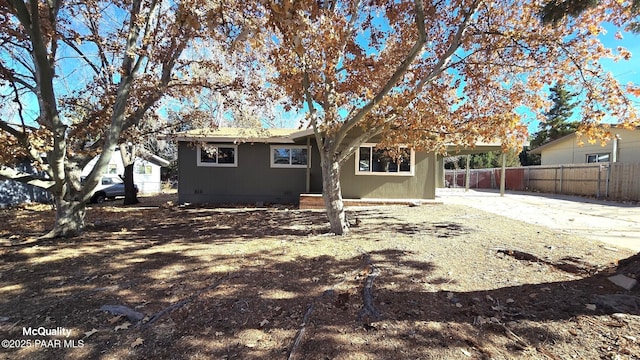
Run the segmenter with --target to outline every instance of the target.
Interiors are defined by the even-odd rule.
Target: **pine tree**
[[[572,101],[576,94],[569,92],[562,83],[557,83],[549,89],[551,90],[550,98],[553,102],[553,106],[545,115],[547,119],[539,125],[539,131],[535,134],[531,144],[532,149],[576,131],[579,123],[574,121],[568,121],[573,114],[573,110],[577,103]]]
[[[542,22],[546,24],[556,24],[567,17],[577,17],[585,11],[598,5],[599,1],[595,0],[550,0],[541,10],[540,15]],[[619,3],[622,5],[628,7],[631,18],[627,24],[627,29],[636,33],[640,33],[640,20],[637,18],[640,17],[640,0],[633,0],[629,3]]]

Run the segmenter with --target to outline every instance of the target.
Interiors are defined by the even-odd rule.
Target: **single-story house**
[[[632,130],[612,127],[610,130],[612,137],[604,146],[599,143],[591,144],[586,139],[582,139],[583,144],[578,143],[581,141],[575,133],[570,134],[555,140],[531,150],[530,154],[537,154],[541,155],[541,165],[580,164],[602,162],[636,163],[640,162],[640,129]]]
[[[4,180],[0,180],[0,208],[15,205],[22,203],[29,203],[38,202],[43,203],[50,202],[51,198],[45,188],[31,184],[8,179]],[[26,160],[16,164],[15,169],[19,176],[28,176],[39,172]]]
[[[260,203],[299,203],[301,194],[322,194],[322,180],[320,157],[312,130],[280,129],[254,129],[220,128],[215,130],[193,130],[180,133],[176,138],[178,142],[178,203],[203,203],[214,204],[237,203],[251,204]],[[377,150],[375,140],[361,145],[354,155],[341,168],[342,195],[344,199],[435,199],[435,188],[444,186],[443,158],[434,152],[418,151],[401,146],[397,150],[400,154],[398,160],[391,159],[382,148]],[[499,145],[484,144],[482,152],[500,149]],[[472,152],[482,151],[476,146]]]
[[[134,162],[134,182],[137,186],[140,194],[156,194],[161,192],[161,166],[169,166],[169,161],[155,155],[150,155],[145,158],[138,157]],[[118,148],[113,153],[103,177],[118,177],[124,174],[124,164]],[[87,176],[93,168],[97,161],[97,157],[89,162],[84,168],[81,174],[82,177]]]

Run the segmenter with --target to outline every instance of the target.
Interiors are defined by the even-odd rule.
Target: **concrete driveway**
[[[503,198],[498,192],[489,190],[471,190],[467,192],[462,189],[438,189],[436,198],[446,204],[457,204],[467,206],[533,224],[540,225],[568,233],[601,241],[613,247],[622,247],[640,251],[640,206],[590,199],[581,197],[561,195],[518,192],[507,192]]]

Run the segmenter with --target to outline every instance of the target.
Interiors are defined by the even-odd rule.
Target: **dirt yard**
[[[65,240],[37,240],[52,225],[53,213],[49,206],[32,206],[0,211],[0,334],[2,359],[491,359],[640,359],[640,289],[626,291],[606,279],[617,270],[617,260],[629,257],[633,252],[457,205],[400,206],[357,209],[348,213],[354,225],[350,236],[330,237],[323,212],[276,208],[200,208],[175,206],[165,197],[145,198],[140,206],[125,208],[112,201],[88,209],[88,229],[81,237]]]

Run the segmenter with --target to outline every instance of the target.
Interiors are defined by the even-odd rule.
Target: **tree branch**
[[[396,69],[394,73],[375,97],[359,110],[352,118],[347,120],[341,127],[338,133],[333,144],[333,151],[337,151],[337,148],[345,138],[350,130],[354,128],[378,103],[382,101],[385,97],[396,85],[422,50],[427,39],[424,22],[425,18],[423,4],[422,0],[414,0],[416,11],[415,22],[417,28],[418,38],[413,46],[405,58]]]
[[[4,166],[0,166],[0,179],[11,180],[26,184],[31,185],[45,189],[48,189],[54,185],[54,183],[52,180],[40,175],[27,173],[20,171],[16,169]]]

